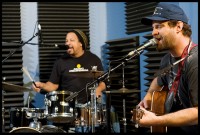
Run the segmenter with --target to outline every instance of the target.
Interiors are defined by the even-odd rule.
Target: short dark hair
[[[188,24],[183,22],[184,26],[183,24],[182,33],[182,34],[187,37],[191,37],[192,33],[191,26]],[[169,19],[168,24],[170,27],[175,27],[177,25],[178,21],[176,20],[170,20]]]

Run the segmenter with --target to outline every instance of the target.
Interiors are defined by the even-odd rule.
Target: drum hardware
[[[111,107],[110,102],[110,94],[122,94],[123,98],[123,117],[121,121],[123,121],[124,129],[124,133],[126,133],[126,124],[127,126],[126,117],[126,102],[124,94],[134,93],[136,92],[140,92],[140,90],[130,90],[126,88],[125,87],[124,72],[125,62],[128,61],[127,59],[126,61],[121,63],[121,64],[114,68],[109,71],[110,72],[114,70],[120,66],[122,66],[122,88],[118,90],[116,90],[110,91],[110,89],[109,85],[110,87],[109,80],[110,82],[109,77],[109,73],[107,79],[107,85],[106,83],[107,89],[105,92],[107,97],[106,102],[106,108],[107,114],[106,112],[107,120],[106,118],[107,124],[107,133],[110,133],[111,132],[110,128],[111,130],[110,121],[110,113],[107,113],[111,111],[110,110],[109,108]],[[130,58],[128,59],[131,59],[133,57],[135,57],[133,56]]]
[[[34,121],[30,122],[29,127],[39,130],[41,129],[42,125],[40,121],[38,121],[38,119],[42,119],[46,117],[44,113],[44,110],[39,108],[29,108],[30,100],[30,95],[28,98],[28,107],[26,113],[26,118],[29,119],[34,119],[32,120]]]
[[[44,115],[48,117],[49,113],[48,108],[48,106],[51,106],[51,102],[47,99],[47,95],[45,94],[44,102],[45,106]]]
[[[29,127],[34,128],[38,130],[40,130],[42,126],[41,122],[39,121],[38,120],[38,119],[42,119],[46,117],[44,114],[44,111],[42,109],[36,108],[28,108],[27,112],[26,113],[26,118],[28,119],[32,119],[33,117],[33,121],[31,123],[30,121]]]
[[[90,90],[91,92],[91,118],[92,116],[91,120],[92,124],[91,122],[92,133],[95,133],[95,123],[96,125],[95,121],[97,117],[96,114],[96,96],[95,87]]]
[[[5,132],[5,118],[4,114],[5,114],[4,101],[4,93],[5,93],[3,89],[2,91],[2,133]]]
[[[126,124],[127,126],[126,119],[126,107],[125,98],[123,95],[123,119],[122,119],[124,127],[124,133],[126,133]],[[125,88],[124,74],[124,66],[125,66],[123,63],[122,70],[122,89],[120,89],[126,91],[129,89]]]
[[[33,122],[30,122],[29,127],[39,130],[40,130],[42,126],[41,122],[38,121],[38,118],[34,117],[36,118],[33,118]]]
[[[107,134],[111,133],[111,118],[110,114],[111,104],[111,98],[110,93],[106,93],[106,133],[109,133]],[[106,87],[106,91],[110,91],[110,71],[107,72]]]
[[[9,133],[42,133],[40,131],[34,128],[28,127],[16,127],[18,128],[14,127]]]
[[[9,133],[65,133],[67,132],[62,129],[52,125],[45,125],[41,127],[40,130],[36,129],[37,128],[25,127],[16,127],[18,128],[14,127]]]

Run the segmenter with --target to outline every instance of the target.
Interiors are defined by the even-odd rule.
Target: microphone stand
[[[134,55],[129,56],[129,57],[127,56],[124,58],[120,64],[113,68],[109,71],[108,71],[101,75],[95,80],[86,86],[88,86],[88,87],[98,82],[103,81],[106,79],[107,79],[106,91],[109,91],[105,93],[107,94],[107,96],[106,101],[107,99],[106,103],[106,107],[107,111],[106,109],[107,114],[106,112],[107,120],[106,118],[107,129],[107,133],[111,133],[110,118],[110,110],[111,106],[110,101],[110,94],[108,94],[110,90],[110,85],[109,74],[118,68],[122,66],[124,67],[127,62],[131,59],[139,55],[140,55],[141,52],[143,52],[143,49],[142,49],[138,51],[136,49],[133,54]],[[85,90],[85,88],[77,92],[75,92],[71,95],[66,98],[65,97],[65,101],[67,101],[67,102],[78,96],[78,94],[84,90]]]
[[[10,51],[10,52],[6,57],[6,58],[2,60],[2,64],[10,57],[18,50],[20,50],[25,44],[29,44],[27,43],[29,42],[34,38],[40,34],[38,33],[36,33],[36,34],[32,36],[29,40],[23,43],[22,46],[21,46],[18,48],[14,50]]]

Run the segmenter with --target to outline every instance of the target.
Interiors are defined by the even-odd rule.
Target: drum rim
[[[54,91],[47,93],[47,95],[51,95],[62,94],[66,94],[70,95],[74,93],[70,91],[61,90],[63,91]]]
[[[11,131],[8,132],[11,133],[16,130],[21,129],[33,129],[33,130],[38,132],[39,133],[43,133],[38,130],[34,128],[28,127],[13,127]]]
[[[43,111],[44,113],[45,109],[39,108],[27,108],[28,113],[30,111],[36,111],[37,110],[38,111]],[[40,113],[42,112],[38,112]]]
[[[13,111],[25,111],[29,108],[27,107],[12,107],[8,110]]]
[[[73,113],[51,113],[49,117],[48,115],[48,117],[56,118],[54,117],[61,117],[59,116],[64,117],[68,116],[68,118],[70,114],[70,117],[73,117]]]

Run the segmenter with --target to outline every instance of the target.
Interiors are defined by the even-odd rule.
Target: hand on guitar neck
[[[146,108],[146,109],[141,106],[136,106],[136,109],[134,109],[130,112],[133,114],[132,117],[131,121],[135,123],[135,127],[138,128],[140,127],[138,126],[148,127],[146,126],[150,127],[152,133],[153,132],[165,133],[167,128],[165,127],[167,126],[159,126],[155,125],[158,123],[153,123],[153,119],[154,119],[156,115],[163,115],[165,112],[165,102],[167,95],[167,91],[165,86],[161,91],[154,91],[152,95],[152,99],[150,105],[146,105],[150,107],[151,108]],[[144,121],[141,120],[144,115],[145,115]]]

